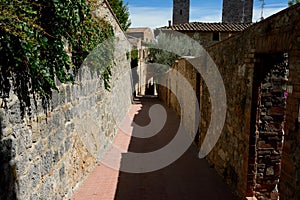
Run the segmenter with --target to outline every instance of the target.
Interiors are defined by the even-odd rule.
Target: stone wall
[[[8,109],[0,108],[0,171],[1,175],[0,182],[0,199],[68,199],[74,190],[84,179],[97,163],[106,149],[111,143],[116,133],[118,125],[127,113],[131,103],[131,86],[130,62],[125,54],[131,50],[124,34],[106,2],[107,1],[99,1],[100,7],[97,14],[109,21],[113,25],[118,47],[115,53],[115,65],[112,70],[111,88],[110,92],[104,89],[104,85],[99,73],[88,66],[82,66],[76,78],[75,84],[59,84],[59,92],[53,92],[50,109],[46,114],[38,101],[38,108],[33,110],[32,116],[21,117],[18,99],[11,93],[7,103]]]
[[[229,132],[225,135],[230,138],[244,138],[244,141],[238,140],[239,149],[233,150],[234,154],[241,152],[249,152],[241,154],[243,159],[233,159],[231,154],[232,150],[228,151],[228,142],[223,143],[222,136],[217,145],[208,158],[214,164],[219,163],[222,170],[217,170],[222,175],[227,168],[233,168],[233,175],[229,177],[231,184],[235,182],[233,177],[237,177],[237,188],[240,194],[249,196],[256,193],[258,199],[271,198],[269,193],[272,189],[276,189],[276,182],[275,180],[278,176],[280,166],[277,165],[281,162],[282,133],[280,129],[272,139],[270,135],[264,138],[263,134],[257,135],[257,129],[256,122],[260,120],[257,115],[259,86],[257,84],[257,77],[254,75],[271,68],[266,64],[271,64],[275,60],[272,56],[278,56],[286,53],[289,55],[288,66],[290,70],[290,74],[287,84],[292,87],[298,84],[299,80],[291,77],[295,76],[298,77],[300,73],[293,69],[300,67],[295,61],[299,60],[299,54],[293,53],[299,46],[299,37],[300,33],[298,28],[299,24],[299,5],[283,11],[257,24],[232,38],[219,43],[209,48],[209,52],[218,66],[224,80],[228,98],[228,108],[227,119],[231,116],[235,121],[227,131],[233,130],[233,134]],[[225,164],[218,159],[217,152],[221,149],[229,156],[229,160],[231,164]],[[284,115],[284,106],[278,109],[278,104],[272,103],[272,111],[276,110],[281,113],[267,112],[270,114]],[[282,177],[279,191],[283,197],[286,193],[281,185],[286,181]],[[267,149],[273,152],[263,160],[261,154]],[[288,110],[286,112],[286,119],[298,112],[295,108],[292,112]],[[270,181],[269,177],[265,175],[273,170],[274,168],[274,180]],[[268,127],[273,127],[276,120],[273,115],[273,121],[266,122]],[[287,109],[289,106],[289,98],[294,97],[294,92],[290,91],[287,102]],[[239,75],[243,75],[242,82],[235,78]],[[289,132],[288,123],[287,119],[287,126],[281,125],[285,128],[285,132]],[[236,160],[244,165],[236,166]],[[261,197],[259,191],[267,192]],[[277,99],[273,91],[272,98]],[[282,91],[279,97],[285,97]],[[263,170],[264,178],[260,176]],[[295,186],[292,191],[297,191]],[[286,139],[286,145],[290,142]],[[223,131],[226,132],[226,125]],[[231,81],[226,81],[226,79],[231,79]],[[263,162],[268,165],[263,166]],[[273,188],[269,188],[271,184]]]
[[[219,40],[213,40],[213,36],[214,32],[205,32],[187,31],[179,31],[182,33],[187,35],[200,43],[205,48],[214,44],[231,36],[231,35],[238,34],[235,32],[216,32],[214,33],[219,34]]]
[[[189,22],[190,8],[190,0],[173,0],[173,25],[178,24],[184,23],[188,23]]]
[[[257,102],[256,131],[256,161],[257,165],[255,170],[256,172],[256,184],[254,185],[257,198],[260,199],[271,198],[271,193],[274,197],[271,199],[277,199],[278,193],[277,185],[278,185],[280,174],[280,166],[283,141],[285,118],[287,91],[288,59],[287,54],[270,54],[268,55],[265,54],[257,56],[260,60],[259,65],[257,72],[254,76],[255,87],[258,88],[257,97],[256,96]]]
[[[191,94],[188,94],[188,89],[187,91],[186,85],[180,84],[180,81],[174,81],[174,77],[171,75],[165,76],[158,82],[165,83],[165,87],[160,85],[158,90],[159,98],[164,103],[175,111],[181,117],[182,123],[184,127],[188,134],[193,135],[195,132],[194,126],[195,128],[196,123],[199,124],[199,120],[197,116],[196,109],[196,102],[192,101]],[[181,74],[184,78],[190,85],[189,85],[193,90],[195,95],[197,90],[197,82],[201,79],[197,75],[197,71],[192,67],[194,66],[185,59],[187,58],[181,58],[175,62],[172,68],[177,72]],[[190,98],[184,98],[188,96]],[[184,109],[182,108],[184,105]]]
[[[207,48],[210,55],[216,64],[223,79],[227,97],[227,109],[225,125],[221,135],[216,145],[206,158],[216,170],[237,192],[241,196],[256,196],[260,199],[277,199],[276,188],[278,186],[281,199],[299,199],[300,183],[299,174],[300,164],[298,143],[300,140],[298,116],[299,112],[300,58],[299,48],[300,44],[300,22],[299,17],[300,5],[296,5],[273,16],[228,39]],[[264,83],[262,79],[258,80],[256,75],[262,71],[277,70],[274,66],[270,67],[264,64],[273,62],[272,56],[288,54],[288,65],[289,71],[288,82],[280,86],[284,90],[277,96],[272,93],[272,106],[266,111],[273,119],[269,118],[263,122],[271,127],[278,123],[280,131],[274,131],[275,136],[261,134],[257,133],[257,124],[262,116],[258,114],[261,87]],[[200,104],[201,110],[200,131],[196,140],[201,145],[210,121],[211,103],[210,96],[204,81],[200,79],[196,92],[200,89]],[[174,108],[178,107],[176,101],[172,102],[173,96],[164,87],[160,87],[159,94],[162,99]],[[283,133],[281,127],[284,128],[285,134],[284,152],[281,157],[282,137]],[[285,97],[285,84],[287,84],[288,97],[286,107],[283,101]],[[281,179],[279,185],[277,180],[280,169],[280,163],[282,163]],[[189,71],[184,74],[196,73],[185,67]],[[276,117],[281,118],[281,122],[276,122]],[[171,83],[178,87],[179,83]],[[273,83],[278,85],[275,78]],[[279,81],[285,77],[278,77]]]
[[[247,183],[247,177],[249,142],[252,92],[252,84],[253,66],[250,65],[244,62],[244,59],[247,55],[242,46],[244,42],[242,38],[233,40],[226,40],[226,43],[219,44],[208,49],[211,56],[218,68],[223,80],[226,92],[227,102],[227,109],[226,118],[222,133],[216,145],[207,157],[207,159],[210,163],[223,178],[230,185],[242,196],[246,196],[245,191]],[[202,86],[203,89],[200,102],[201,102],[201,117],[199,137],[199,146],[203,145],[202,143],[210,124],[211,110],[211,99],[207,88],[203,81]]]
[[[128,35],[136,38],[140,38],[143,42],[152,42],[154,38],[154,35],[152,30],[150,29],[152,28],[129,28],[126,33]]]
[[[300,122],[299,118],[300,92],[300,34],[299,19],[300,5],[296,5],[291,8],[292,12],[284,14],[283,19],[287,20],[293,17],[298,21],[293,20],[286,24],[287,30],[291,33],[290,35],[284,34],[281,36],[285,38],[285,45],[289,45],[289,74],[288,87],[289,95],[287,100],[286,121],[285,128],[284,145],[282,159],[282,166],[280,182],[280,199],[285,200],[295,200],[300,199],[300,145],[299,147],[300,139],[300,132],[299,128]],[[297,12],[299,14],[294,16],[293,12]],[[279,15],[278,18],[279,21]]]
[[[223,0],[222,18],[222,22],[229,23],[250,23],[252,22],[253,8],[253,0],[243,0],[245,1],[237,0]]]

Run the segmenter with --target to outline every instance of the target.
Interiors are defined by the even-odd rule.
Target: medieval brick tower
[[[188,23],[189,21],[190,4],[190,0],[173,0],[173,25],[184,23]]]
[[[223,1],[222,22],[227,23],[250,23],[252,22],[253,8],[253,0],[223,0]]]

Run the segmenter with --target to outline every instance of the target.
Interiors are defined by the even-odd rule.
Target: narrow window
[[[180,15],[182,15],[182,10],[180,10]]]
[[[219,32],[214,32],[213,35],[213,41],[219,41],[220,39]]]

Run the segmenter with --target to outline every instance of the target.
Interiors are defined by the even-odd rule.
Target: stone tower
[[[252,22],[253,8],[253,0],[223,0],[223,1],[222,22],[229,23],[250,23]]]
[[[173,25],[178,24],[184,23],[188,23],[189,21],[190,4],[190,0],[173,0]]]

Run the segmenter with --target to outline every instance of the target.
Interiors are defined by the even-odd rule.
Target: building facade
[[[197,41],[205,48],[214,44],[229,37],[242,31],[246,29],[252,25],[252,23],[211,23],[195,22],[191,22],[189,23],[185,23],[171,26],[167,27],[163,27],[155,30],[155,35],[158,35],[160,31],[166,31],[164,32],[172,31],[176,31],[184,34],[187,35]]]
[[[137,49],[139,53],[138,54],[138,62],[136,66],[131,65],[132,69],[131,70],[132,74],[135,93],[137,95],[144,95],[149,93],[149,90],[153,91],[151,94],[155,93],[154,92],[154,85],[153,76],[151,72],[151,66],[150,68],[147,62],[148,50],[147,44],[151,43],[154,39],[154,35],[152,30],[151,29],[151,28],[146,27],[144,28],[129,28],[126,33],[127,37],[127,38],[131,43],[134,49]],[[149,89],[149,86],[151,86],[151,89]]]
[[[198,41],[199,41],[202,46],[207,47],[227,38],[237,33],[242,31],[252,25],[253,7],[253,0],[223,0],[222,19],[222,23],[211,23],[193,22],[189,22],[190,2],[189,0],[173,0],[173,24],[169,23],[169,26],[159,28],[154,31],[156,36],[160,30],[169,30],[178,31],[187,35],[188,35]]]
[[[250,23],[252,22],[253,12],[253,0],[223,0],[222,18],[222,22],[225,23]],[[190,0],[173,0],[173,25],[185,23],[189,23],[190,7]]]
[[[190,4],[190,0],[173,0],[173,25],[184,23],[188,23],[189,22]]]
[[[151,28],[145,27],[143,28],[128,28],[127,32],[126,30],[126,35],[128,35],[135,38],[139,38],[144,42],[152,42],[154,38],[153,32],[152,32]]]
[[[250,23],[252,22],[253,10],[253,0],[223,0],[222,20],[223,23]]]

